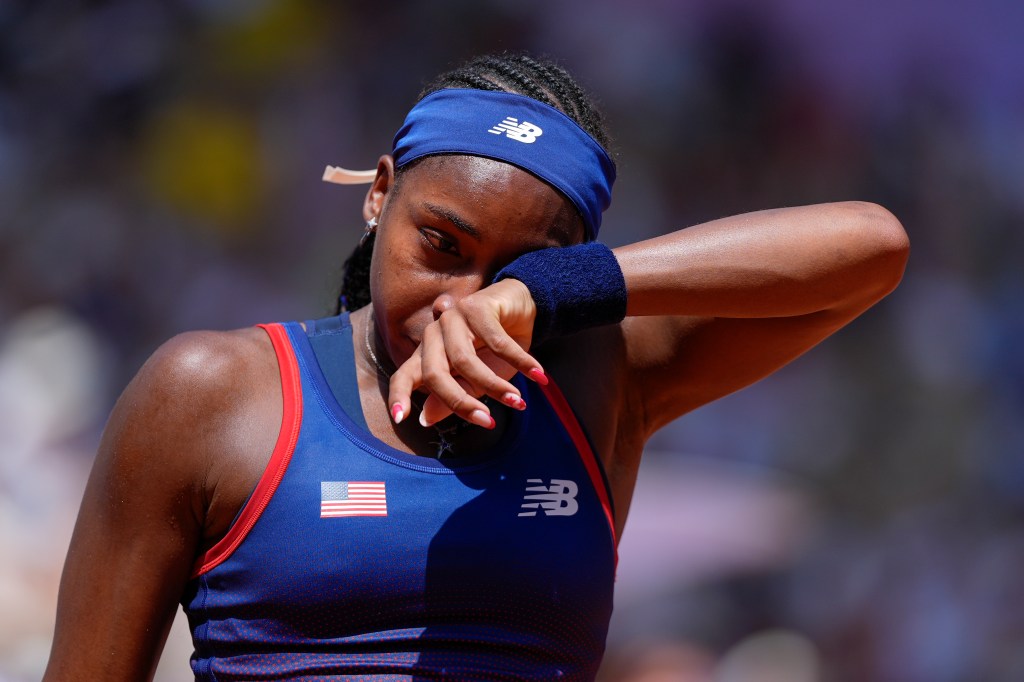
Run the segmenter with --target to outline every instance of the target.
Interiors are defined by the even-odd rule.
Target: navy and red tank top
[[[365,427],[356,387],[351,328],[346,315],[325,320],[265,326],[278,356],[284,397],[284,418],[278,442],[263,476],[224,539],[199,558],[183,601],[196,649],[190,662],[198,680],[332,679],[347,676],[394,680],[592,680],[600,663],[611,612],[615,562],[615,538],[609,494],[600,466],[568,404],[553,383],[544,388],[516,377],[529,409],[512,414],[499,447],[472,459],[434,460],[403,453],[374,438]]]

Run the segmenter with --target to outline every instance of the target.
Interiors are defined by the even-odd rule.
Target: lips
[[[413,355],[420,346],[420,342],[415,340],[405,334],[399,336],[399,342],[394,350],[401,354],[398,358],[392,353],[392,362],[395,363],[396,368],[401,366],[409,358]]]

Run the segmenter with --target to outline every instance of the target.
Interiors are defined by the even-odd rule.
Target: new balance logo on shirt
[[[507,117],[501,122],[487,131],[490,133],[500,135],[504,133],[506,137],[524,143],[532,143],[543,134],[542,129],[535,125],[525,121],[520,123],[517,118],[511,117]]]
[[[523,502],[521,506],[522,511],[517,515],[521,517],[537,515],[538,510],[543,510],[546,516],[571,516],[577,513],[579,506],[576,497],[579,488],[573,480],[551,479],[550,484],[545,486],[543,479],[528,479]]]

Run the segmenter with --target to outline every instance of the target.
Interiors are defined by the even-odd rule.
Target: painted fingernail
[[[513,393],[510,392],[503,395],[502,400],[503,403],[517,410],[522,410],[526,409],[526,404],[521,397]]]
[[[545,373],[539,368],[533,368],[527,372],[527,376],[536,382],[541,385],[548,385],[548,379]]]
[[[404,411],[400,403],[395,403],[392,407],[391,411],[391,415],[393,420],[395,424],[400,424],[404,418]]]
[[[483,411],[478,409],[473,411],[470,415],[470,421],[475,424],[484,428],[489,429],[495,428],[495,420],[490,415]]]
[[[420,425],[426,428],[431,425],[426,419],[425,412],[421,410],[418,421],[419,421]]]

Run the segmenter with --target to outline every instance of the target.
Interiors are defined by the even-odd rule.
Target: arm
[[[116,404],[105,431],[84,496],[62,576],[58,602],[56,630],[45,681],[93,679],[120,680],[150,680],[198,551],[223,529],[230,505],[217,509],[226,489],[223,472],[240,438],[233,435],[251,413],[239,391],[245,387],[238,377],[253,368],[235,334],[200,333],[180,336],[165,344],[143,367]]]
[[[645,411],[647,434],[682,414],[743,387],[773,372],[838,330],[895,288],[902,276],[909,249],[906,233],[893,215],[877,205],[851,202],[763,211],[718,220],[615,250],[627,283],[629,316],[625,322],[627,359],[633,385]]]
[[[856,317],[896,286],[902,276],[909,245],[901,225],[887,210],[872,204],[852,202],[763,211],[717,220],[614,250],[628,291],[624,357],[607,358],[629,373],[631,388],[644,424],[633,425],[646,435],[684,413],[754,382],[790,361]],[[517,280],[503,280],[451,305],[434,326],[458,332],[436,332],[435,341],[409,360],[392,378],[390,403],[407,400],[411,389],[422,386],[432,393],[427,405],[436,420],[452,410],[464,416],[481,404],[466,393],[499,395],[510,367],[525,372],[539,363],[519,347],[528,337],[534,314],[528,289]],[[474,348],[487,350],[508,364],[499,378],[472,358]]]

